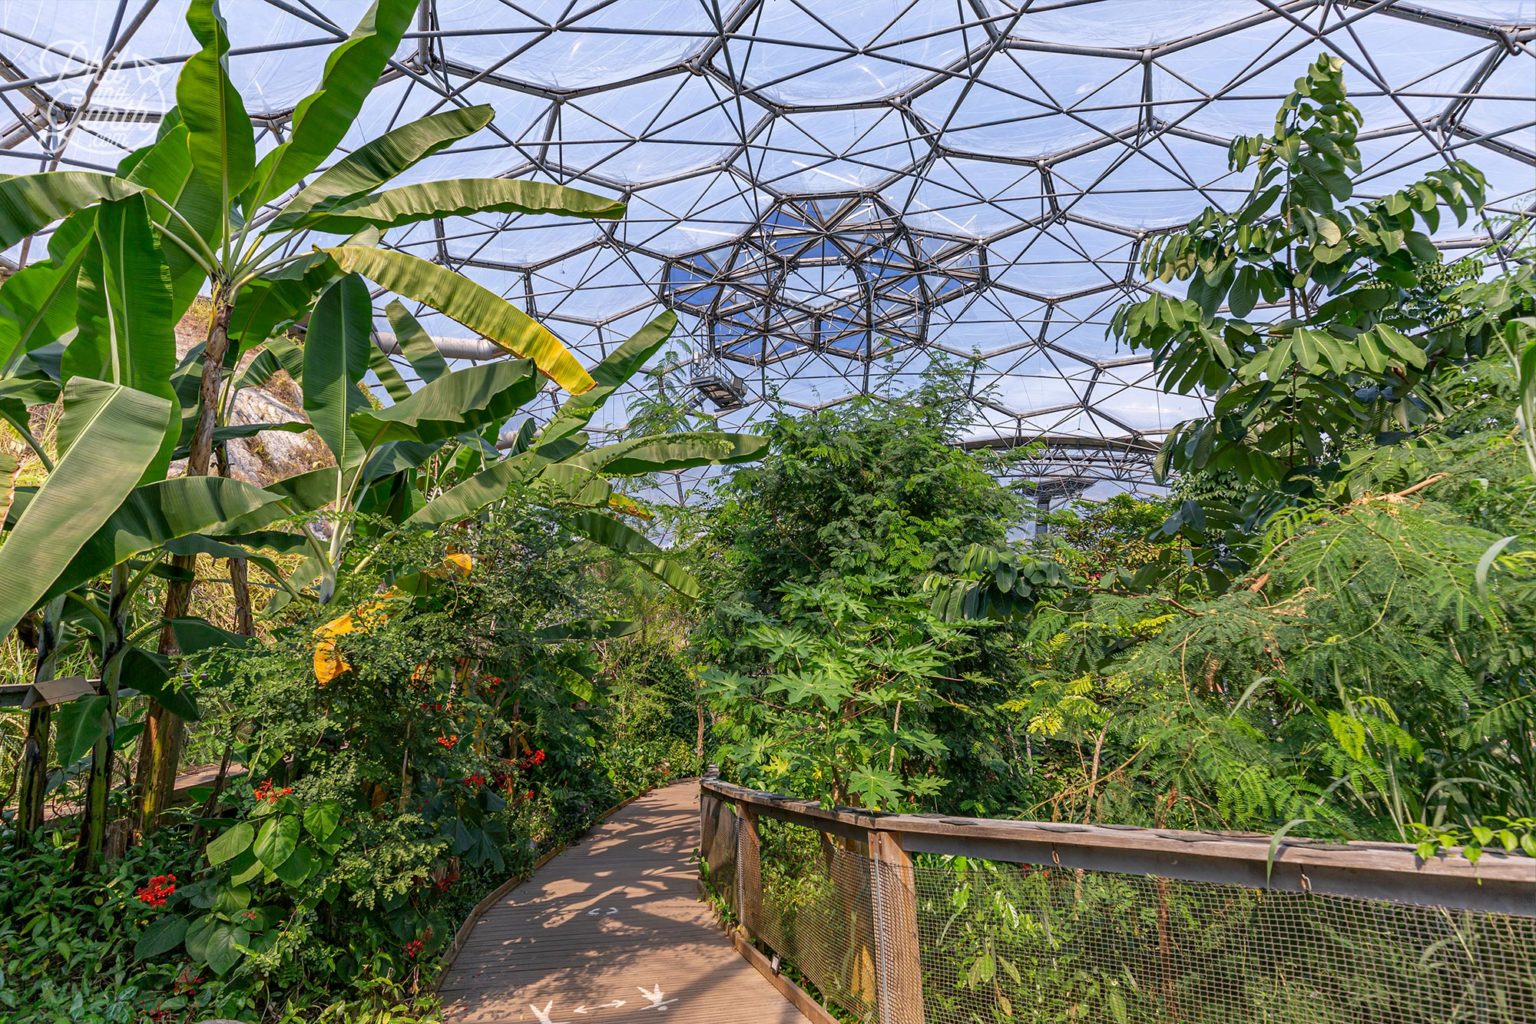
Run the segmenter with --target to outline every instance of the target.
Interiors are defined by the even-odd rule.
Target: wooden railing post
[[[912,859],[902,846],[899,834],[874,830],[871,835],[870,852],[872,859],[879,1024],[923,1024],[925,1017],[915,881]]]
[[[760,845],[756,810],[746,804],[738,804],[737,891],[738,895],[737,906],[742,927],[751,935],[760,935],[760,915],[762,895],[760,859]]]

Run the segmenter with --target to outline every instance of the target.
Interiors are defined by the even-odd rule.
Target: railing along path
[[[1262,1021],[1301,1024],[1536,1023],[1536,859],[1487,852],[1475,865],[1451,852],[1422,861],[1411,846],[1381,843],[1329,843],[1264,836],[878,813],[817,805],[707,779],[701,784],[700,838],[709,883],[729,904],[749,936],[782,957],[847,1013],[872,1024],[970,1024],[982,1021],[1067,1021],[1168,1024]]]

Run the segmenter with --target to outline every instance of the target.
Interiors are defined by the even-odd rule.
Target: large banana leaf
[[[93,578],[128,559],[185,537],[233,532],[233,523],[264,525],[287,515],[278,505],[278,495],[235,479],[197,476],[163,480],[134,489],[82,545],[47,588],[44,599],[55,597]]]
[[[245,203],[245,209],[250,213],[272,197],[278,196],[320,165],[341,142],[410,25],[420,0],[375,0],[346,40],[328,56],[318,90],[301,101],[293,112],[288,139],[264,157],[253,174],[254,190]]]
[[[407,520],[406,525],[416,527],[432,527],[469,518],[488,505],[505,497],[512,486],[530,481],[552,463],[568,457],[581,449],[586,437],[579,435],[549,444],[532,448],[498,462],[446,491],[429,502]]]
[[[335,467],[327,466],[265,484],[262,489],[278,496],[297,512],[312,511],[322,507],[334,498],[337,485],[338,471]],[[246,532],[260,527],[241,522],[246,528],[238,532]]]
[[[592,389],[594,382],[569,351],[551,332],[503,299],[473,281],[446,268],[403,252],[364,246],[346,245],[325,250],[344,271],[359,273],[386,288],[438,310],[516,356],[531,359],[540,370],[569,392],[579,394]]]
[[[497,360],[439,377],[404,400],[382,410],[363,409],[350,416],[351,430],[369,451],[388,441],[434,442],[492,423],[501,424],[537,394],[541,382],[531,360]]]
[[[344,471],[360,463],[366,450],[349,428],[348,418],[367,404],[357,385],[368,370],[372,327],[372,304],[367,286],[358,275],[348,274],[325,291],[315,305],[306,336],[304,348],[303,407],[312,425]]]
[[[49,258],[32,264],[10,276],[0,287],[0,371],[9,372],[13,367],[15,359],[40,346],[56,341],[75,327],[76,298],[79,270],[92,236],[95,211],[82,211],[66,219],[51,235],[48,246]]]
[[[75,376],[105,380],[164,398],[170,406],[160,454],[147,468],[142,482],[164,477],[179,435],[180,407],[170,378],[177,364],[170,276],[142,194],[103,204],[96,212],[96,235],[88,246],[78,283],[78,334],[65,350],[62,363],[65,380]]]
[[[611,476],[631,476],[672,471],[706,465],[730,465],[759,459],[769,444],[767,438],[757,435],[705,432],[650,435],[586,451],[569,461],[574,464]]]
[[[398,403],[407,399],[412,395],[411,389],[402,377],[387,354],[376,346],[370,346],[369,357],[370,368],[383,386],[393,402]]]
[[[303,348],[286,337],[277,336],[267,338],[260,351],[249,363],[236,382],[236,388],[264,387],[278,371],[286,371],[295,383],[302,383]]]
[[[159,204],[152,204],[148,210],[151,221],[189,246],[196,246],[194,236],[208,242],[216,237],[225,212],[219,205],[219,196],[204,178],[193,173],[187,128],[181,121],[179,112],[173,108],[164,118],[157,142],[135,152],[136,160],[126,159],[118,170],[120,175],[151,190],[173,208],[179,216]],[[184,314],[207,280],[204,270],[182,245],[170,241],[163,248],[165,260],[170,273],[175,301],[172,313],[177,321]]]
[[[0,250],[6,249],[50,224],[76,211],[105,200],[122,199],[143,190],[141,186],[106,173],[85,171],[66,171],[0,177]]]
[[[447,364],[429,334],[398,300],[391,300],[385,311],[400,350],[420,378],[429,383],[448,371]]]
[[[677,315],[668,309],[653,319],[601,361],[591,372],[596,386],[583,394],[568,398],[540,434],[540,442],[547,443],[569,435],[583,428],[613,393],[636,373],[669,338],[677,323]]]
[[[404,441],[387,442],[378,447],[368,459],[360,478],[362,485],[367,486],[377,481],[420,466],[441,449],[447,438],[426,442]]]
[[[332,234],[350,234],[370,226],[386,229],[441,217],[463,216],[478,213],[524,213],[612,219],[622,216],[626,208],[622,202],[565,186],[539,182],[497,178],[443,180],[406,185],[311,213],[296,225]]]
[[[408,169],[416,163],[488,125],[494,116],[494,109],[487,105],[452,110],[422,118],[395,129],[365,144],[318,176],[292,199],[270,226],[271,231],[289,230],[311,211],[334,202],[344,202],[365,194]]]
[[[188,133],[187,141],[193,173],[218,195],[221,210],[229,210],[233,200],[250,180],[255,164],[254,132],[246,109],[226,70],[230,40],[217,0],[191,0],[185,19],[201,49],[188,59],[176,83],[177,104]]]
[[[542,499],[550,503],[588,508],[607,507],[612,497],[612,487],[606,478],[587,469],[565,462],[548,465],[535,481]]]
[[[114,384],[81,377],[65,385],[58,435],[62,456],[20,516],[0,549],[0,637],[6,636],[45,593],[91,537],[131,491],[161,447],[169,405],[164,399]]]
[[[680,594],[691,599],[697,598],[700,592],[698,581],[642,534],[620,521],[602,513],[591,511],[574,514],[567,521],[574,531],[601,546],[617,553],[627,556],[626,560],[654,576]]]
[[[240,289],[231,312],[228,330],[242,353],[271,338],[309,312],[316,296],[340,278],[340,270],[326,254],[317,251],[282,265],[250,280]]]

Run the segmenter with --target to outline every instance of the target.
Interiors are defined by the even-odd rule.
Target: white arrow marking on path
[[[546,1002],[545,1006],[542,1010],[531,1004],[529,1005],[529,1009],[533,1012],[540,1024],[564,1024],[564,1022],[557,1022],[552,1019],[552,1000]]]
[[[615,999],[607,1003],[597,1005],[596,1009],[608,1008],[612,1008],[616,1009],[626,1005],[626,1001],[621,999]],[[590,1009],[584,1004],[572,1011],[579,1015],[587,1015]]]
[[[666,1011],[669,1004],[677,1002],[679,998],[663,999],[664,994],[659,983],[653,991],[642,987],[638,989],[650,1002],[650,1006],[645,1008],[655,1009],[659,1011]]]

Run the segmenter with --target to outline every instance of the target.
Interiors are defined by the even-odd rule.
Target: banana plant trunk
[[[22,753],[18,763],[20,777],[15,836],[19,843],[26,843],[32,834],[42,826],[50,746],[51,707],[44,703],[30,708]],[[45,608],[38,623],[34,683],[40,683],[52,678],[58,647],[58,622],[62,609],[62,599],[58,599]]]
[[[92,749],[76,857],[76,871],[82,875],[94,870],[101,862],[108,823],[112,767],[115,750],[115,730],[117,717],[119,683],[127,630],[125,623],[129,572],[124,564],[113,568],[109,606],[109,631],[101,653],[102,676],[101,680],[102,694],[108,698],[105,711],[107,727]]]
[[[139,757],[137,778],[140,795],[140,830],[146,834],[154,830],[171,799],[185,734],[185,722],[155,701],[147,710]],[[215,431],[225,358],[229,346],[228,327],[232,300],[217,292],[204,348],[197,423],[190,444],[186,476],[206,476],[213,461]],[[177,555],[170,561],[176,576],[168,583],[164,605],[165,625],[160,633],[158,652],[172,657],[179,653],[170,620],[186,616],[190,610],[196,555]]]

